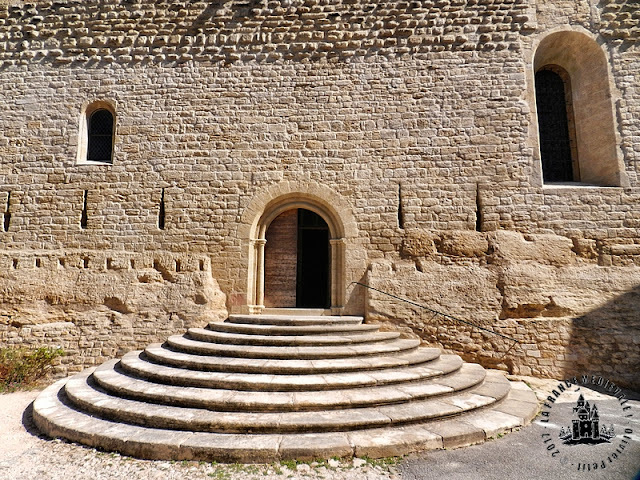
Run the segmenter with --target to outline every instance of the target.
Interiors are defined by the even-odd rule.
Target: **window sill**
[[[543,184],[542,188],[545,193],[548,193],[556,191],[571,190],[605,190],[609,191],[620,190],[620,191],[624,189],[624,187],[618,186],[610,186],[590,184],[575,182],[561,182],[557,183],[551,183]]]
[[[83,160],[85,161],[80,161],[76,162],[75,166],[104,166],[109,167],[113,166],[113,162],[103,162],[99,161]]]

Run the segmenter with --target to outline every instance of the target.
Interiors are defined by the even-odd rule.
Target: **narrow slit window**
[[[11,218],[10,208],[10,204],[11,192],[8,192],[7,197],[6,209],[4,215],[3,224],[3,228],[5,232],[8,232],[9,230]]]
[[[158,225],[159,229],[164,229],[165,227],[165,218],[166,214],[165,207],[165,191],[163,187],[161,191],[161,196],[160,200],[158,218]]]
[[[476,184],[476,223],[475,227],[477,232],[482,232],[483,218],[482,203],[480,190],[480,186]]]
[[[401,184],[398,184],[398,206],[397,210],[398,226],[400,229],[404,229],[404,214],[402,206],[402,189]]]
[[[82,209],[80,225],[82,229],[86,229],[87,227],[88,220],[87,203],[88,191],[84,189],[83,198],[83,205]]]
[[[112,163],[114,120],[113,114],[109,110],[102,108],[91,113],[88,119],[87,131],[88,135],[87,156],[87,160],[106,163]]]

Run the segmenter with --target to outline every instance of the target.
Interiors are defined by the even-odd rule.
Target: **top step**
[[[255,335],[283,335],[296,336],[305,335],[309,336],[314,335],[335,335],[348,334],[350,335],[371,333],[379,330],[380,326],[373,324],[358,324],[304,325],[296,325],[292,326],[231,323],[226,321],[222,322],[210,322],[207,328],[211,331]]]
[[[230,315],[226,322],[240,324],[274,325],[281,326],[302,326],[325,325],[360,325],[363,321],[363,317],[357,316],[338,316],[320,315],[316,316],[276,315],[263,314],[261,315]]]

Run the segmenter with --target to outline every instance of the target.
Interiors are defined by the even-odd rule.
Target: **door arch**
[[[284,212],[292,210],[307,210],[321,217],[326,224],[328,232],[329,268],[328,305],[332,312],[337,314],[342,312],[345,302],[345,225],[341,220],[336,211],[327,201],[320,197],[310,194],[296,192],[283,195],[268,202],[252,226],[249,241],[249,248],[247,306],[250,313],[261,313],[265,308],[265,258],[266,232],[273,221]],[[354,229],[350,223],[348,227]]]

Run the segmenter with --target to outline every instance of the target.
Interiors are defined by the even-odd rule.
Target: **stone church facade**
[[[363,0],[95,1],[4,1],[0,6],[0,266],[0,345],[61,345],[68,352],[57,372],[64,375],[231,313],[259,313],[270,308],[321,308],[336,314],[358,314],[460,354],[466,359],[517,373],[559,377],[585,373],[600,374],[622,385],[640,388],[640,11],[633,0]],[[506,354],[508,341],[352,283],[358,282],[494,330],[520,342]]]

